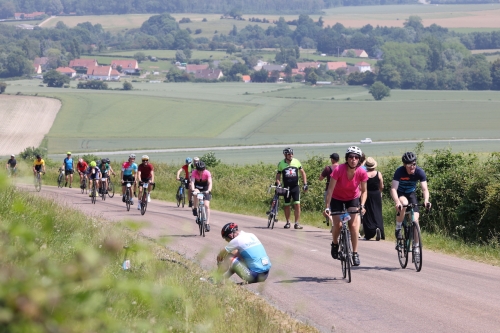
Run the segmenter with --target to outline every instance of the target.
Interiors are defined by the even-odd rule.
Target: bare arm
[[[380,172],[378,173],[380,182],[379,183],[379,189],[381,193],[382,194],[384,187],[382,172],[381,174]]]
[[[336,184],[336,180],[332,178],[331,177],[330,183],[328,188],[326,197],[325,202],[325,210],[330,208],[330,204],[333,192]]]
[[[183,171],[182,166],[177,172],[176,179],[179,180],[180,180],[180,173]]]
[[[424,198],[424,204],[430,208],[429,195],[428,187],[427,185],[427,181],[423,182],[421,182],[421,187]]]
[[[401,204],[399,200],[399,198],[397,194],[397,189],[399,185],[399,181],[393,180],[391,186],[390,194],[396,206],[396,209],[399,209],[398,208]]]
[[[360,185],[361,196],[360,197],[360,202],[363,207],[362,209],[362,213],[363,215],[365,211],[365,207],[364,206],[366,202],[367,198],[367,182],[361,182]]]
[[[276,176],[275,180],[277,185],[280,185],[281,173],[278,172],[276,175]]]
[[[212,180],[211,176],[208,180],[208,187],[207,191],[210,192],[211,192],[212,188]]]
[[[306,174],[303,168],[300,169],[300,170],[302,177],[304,185],[305,184],[307,184],[307,179]]]
[[[151,182],[154,183],[155,175],[154,174],[154,170],[152,170],[151,173]]]

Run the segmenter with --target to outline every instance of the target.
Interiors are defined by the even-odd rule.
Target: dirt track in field
[[[61,106],[61,102],[56,99],[40,97],[0,95],[0,156],[3,155],[17,154],[29,146],[37,147],[49,131]]]

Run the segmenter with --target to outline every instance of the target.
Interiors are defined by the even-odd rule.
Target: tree
[[[390,88],[385,85],[381,82],[377,80],[370,88],[369,93],[373,96],[376,101],[381,100],[386,97],[390,96]]]
[[[133,90],[133,85],[129,82],[127,81],[123,83],[123,90]]]
[[[5,82],[0,82],[0,94],[4,93],[6,89],[7,85]]]
[[[261,70],[257,71],[255,71],[252,75],[251,73],[251,78],[252,82],[266,82],[268,78],[268,71],[263,68]]]
[[[177,61],[181,63],[183,63],[187,62],[187,58],[183,50],[177,50],[175,56]]]
[[[307,78],[306,81],[309,82],[314,85],[316,84],[319,78],[317,74],[313,71],[308,75],[307,74]]]
[[[12,53],[7,56],[5,65],[6,73],[8,77],[12,77],[21,76],[25,75],[30,74],[33,69],[32,63],[28,59],[22,55],[17,53]]]
[[[491,89],[496,90],[500,90],[500,59],[498,59],[494,61],[491,66],[491,74],[492,82]]]
[[[63,87],[64,84],[69,84],[70,80],[70,78],[66,75],[60,73],[54,70],[50,70],[43,75],[43,82],[49,87]]]
[[[146,60],[147,57],[146,56],[143,52],[138,52],[134,54],[133,57],[135,59],[140,63],[145,60]]]
[[[13,17],[16,9],[14,3],[8,1],[6,2],[0,3],[0,19],[8,19]]]

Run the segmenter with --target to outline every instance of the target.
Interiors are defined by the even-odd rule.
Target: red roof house
[[[345,62],[327,62],[327,70],[336,70],[340,68],[344,68],[347,69],[347,63]]]
[[[74,59],[70,61],[69,66],[69,67],[74,68],[87,68],[99,66],[96,59]]]
[[[129,73],[134,73],[139,68],[137,60],[133,59],[127,59],[125,60],[112,60],[111,62],[111,66],[114,70],[115,69],[119,66],[122,68],[122,72]]]
[[[209,65],[207,64],[196,65],[194,64],[188,64],[186,67],[186,72],[189,73],[195,73],[198,71],[205,70],[209,68]]]
[[[56,71],[62,74],[64,74],[70,77],[74,77],[76,75],[76,71],[73,69],[69,67],[60,67],[56,69]]]

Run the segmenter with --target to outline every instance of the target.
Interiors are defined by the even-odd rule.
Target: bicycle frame
[[[152,190],[154,190],[155,184],[156,183],[142,182],[140,180],[139,184],[142,189],[142,196],[140,196],[141,210],[141,215],[144,215],[146,211],[147,207],[147,199],[150,192],[149,190],[149,186],[152,185]]]
[[[422,204],[411,204],[402,206],[410,209],[405,212],[405,215],[402,224],[402,228],[404,235],[403,240],[396,240],[396,249],[398,253],[398,259],[402,268],[406,268],[408,261],[408,257],[409,253],[412,253],[412,261],[415,265],[416,271],[419,272],[422,267],[422,244],[419,224],[415,220],[414,207],[426,207]],[[400,212],[396,213],[399,217]]]
[[[270,193],[271,188],[275,188],[275,193],[271,202],[271,205],[269,211],[267,212],[268,218],[268,228],[274,229],[274,223],[278,221],[277,217],[279,209],[279,201],[280,191],[285,191],[289,196],[289,188],[283,188],[280,186],[269,185],[267,193]]]
[[[201,193],[197,193],[198,205],[198,211],[197,222],[199,226],[200,233],[200,237],[201,236],[205,237],[206,214],[206,210],[204,202],[205,198],[203,197],[205,197],[204,193],[200,192]]]

